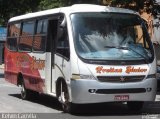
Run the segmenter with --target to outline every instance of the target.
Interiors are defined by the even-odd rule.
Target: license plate
[[[115,95],[114,100],[117,101],[128,101],[129,99],[129,95]]]

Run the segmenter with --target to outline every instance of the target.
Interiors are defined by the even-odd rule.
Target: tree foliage
[[[91,4],[98,4],[102,1],[100,0],[41,0],[39,5],[39,9],[41,10],[54,8],[62,6],[66,6],[74,4],[81,4],[79,3],[88,4],[86,3]]]
[[[140,9],[144,9],[144,7],[146,7],[152,9],[153,7],[153,2],[156,0],[105,0],[108,1],[112,1],[110,2],[111,4],[109,5],[114,6],[115,6],[119,5],[123,7],[133,9],[137,11]]]
[[[0,0],[0,25],[6,25],[9,18],[11,18],[11,17],[27,13],[28,12],[33,12],[38,10],[37,7],[39,4],[40,0]]]
[[[64,6],[64,4],[63,0],[41,0],[38,7],[41,11],[42,10],[54,8],[62,6]]]
[[[23,14],[30,12],[40,11],[42,10],[54,8],[63,6],[67,6],[69,5],[82,3],[87,4],[101,4],[113,6],[122,7],[132,9],[138,11],[139,9],[143,9],[145,6],[155,12],[156,11],[154,6],[155,0],[4,0],[0,0],[0,25],[6,25],[9,18],[11,18],[11,17]],[[135,6],[133,5],[134,3],[135,5]],[[145,2],[147,1],[147,3]]]

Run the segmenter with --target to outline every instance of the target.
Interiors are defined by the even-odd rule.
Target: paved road
[[[20,92],[18,87],[5,81],[4,78],[0,78],[0,118],[6,119],[8,118],[7,116],[15,114],[20,114],[21,117],[23,113],[28,114],[32,113],[36,115],[32,115],[33,117],[36,116],[36,119],[51,119],[49,118],[58,119],[98,119],[127,119],[160,119],[160,93],[157,93],[156,101],[154,102],[149,102],[145,103],[142,113],[136,113],[128,111],[126,105],[109,103],[105,104],[85,105],[80,106],[78,111],[82,113],[76,114],[77,115],[66,114],[61,111],[61,107],[57,100],[53,98],[48,96],[40,95],[39,97],[35,97],[29,100],[22,100],[20,97]]]

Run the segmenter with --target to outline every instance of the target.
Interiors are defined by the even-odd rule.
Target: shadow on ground
[[[122,116],[137,115],[154,114],[160,114],[160,101],[156,101],[158,102],[145,102],[144,106],[141,112],[135,112],[131,111],[128,109],[126,104],[118,103],[108,103],[94,104],[76,105],[77,106],[77,110],[75,114],[72,115],[79,116]],[[40,96],[35,96],[31,97],[28,101],[29,101],[52,108],[56,110],[62,111],[61,104],[56,100],[58,99],[49,96],[43,95],[38,95]],[[8,94],[11,96],[21,99],[21,98],[20,94]]]
[[[56,110],[62,110],[61,107],[61,105],[56,98],[50,97],[52,96],[43,95],[39,94],[41,95],[33,95],[28,99],[27,100],[31,102],[46,106],[52,108]],[[9,96],[11,96],[21,99],[21,95],[19,94],[9,94]]]

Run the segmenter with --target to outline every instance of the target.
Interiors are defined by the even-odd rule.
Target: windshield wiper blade
[[[143,58],[146,63],[149,64],[149,62],[147,58],[146,57],[135,50],[129,47],[127,47],[129,51],[130,50],[134,52]]]
[[[114,46],[104,46],[104,48],[117,48]]]
[[[149,64],[149,62],[147,58],[146,57],[135,50],[129,47],[121,47],[122,49],[125,48],[123,49],[132,51],[142,57],[147,64]]]
[[[129,47],[119,46],[105,46],[105,48],[114,48],[119,49],[128,50],[132,51],[140,56],[141,56],[141,59],[142,57],[147,64],[149,63],[148,59],[146,59],[146,57],[138,52]]]
[[[124,47],[114,46],[105,46],[105,48],[114,48],[118,49],[129,50],[128,47]]]

